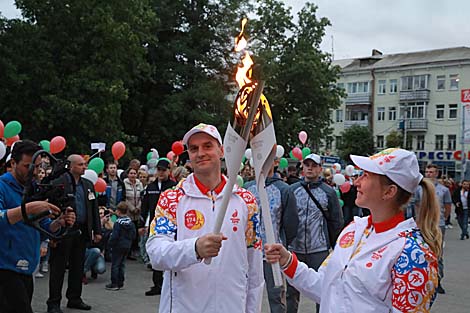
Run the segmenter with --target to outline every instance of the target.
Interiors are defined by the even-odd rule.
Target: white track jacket
[[[159,313],[212,313],[250,313],[260,312],[264,282],[262,263],[262,245],[259,234],[259,216],[255,197],[244,189],[235,187],[231,196],[221,231],[228,239],[223,242],[219,255],[212,259],[210,266],[198,260],[195,250],[195,242],[198,237],[212,232],[217,214],[217,210],[221,202],[226,179],[224,176],[222,184],[213,191],[207,190],[192,173],[187,179],[180,182],[174,189],[166,190],[160,197],[151,227],[150,234],[146,247],[153,269],[165,271]]]

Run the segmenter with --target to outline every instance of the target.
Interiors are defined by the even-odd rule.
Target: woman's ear
[[[383,193],[382,200],[388,200],[393,199],[396,195],[398,191],[398,187],[394,184],[392,184],[387,186],[386,186],[384,191]]]

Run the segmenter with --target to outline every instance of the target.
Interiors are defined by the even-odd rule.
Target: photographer
[[[24,186],[27,180],[29,166],[32,162],[32,155],[41,149],[35,142],[24,140],[16,143],[13,148],[11,155],[11,161],[12,171],[0,176],[0,239],[0,249],[1,253],[0,258],[0,305],[2,312],[11,313],[16,312],[27,313],[32,312],[31,301],[34,288],[32,274],[39,263],[40,239],[39,232],[22,221],[21,204]],[[43,228],[55,233],[60,231],[61,227],[75,223],[75,215],[72,209],[67,209],[66,213],[53,221],[47,217],[40,222]],[[45,201],[35,201],[26,204],[26,215],[36,215],[46,211],[52,212],[49,217],[61,215],[61,211],[58,207]]]

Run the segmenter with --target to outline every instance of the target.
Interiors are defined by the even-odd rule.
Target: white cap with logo
[[[303,159],[303,163],[304,162],[307,160],[311,160],[315,162],[316,164],[320,165],[321,163],[321,157],[319,155],[312,153],[308,155]]]
[[[222,140],[220,134],[215,126],[207,124],[201,123],[195,126],[184,135],[183,139],[183,143],[187,146],[188,146],[188,142],[190,137],[195,134],[198,133],[202,132],[207,134],[214,138],[222,145]]]
[[[399,186],[410,193],[414,193],[423,177],[419,170],[419,167],[417,159],[414,153],[403,149],[395,148],[390,148],[379,152],[369,157],[350,155],[351,160],[353,161],[355,165],[366,171],[373,173],[387,176],[391,180]]]

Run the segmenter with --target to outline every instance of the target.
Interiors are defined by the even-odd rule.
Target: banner
[[[463,137],[462,135],[463,143],[465,144],[469,144],[470,142],[470,89],[462,89],[464,90],[461,90],[462,112],[463,110],[462,119],[462,129]]]

